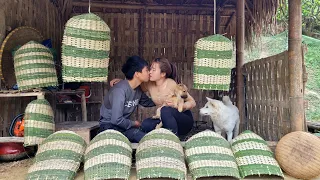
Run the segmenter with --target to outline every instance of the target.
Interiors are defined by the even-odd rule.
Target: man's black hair
[[[148,64],[145,60],[138,56],[132,56],[128,58],[126,62],[122,67],[122,71],[125,75],[126,79],[130,80],[133,79],[135,72],[142,72],[142,70],[143,68],[148,66]]]

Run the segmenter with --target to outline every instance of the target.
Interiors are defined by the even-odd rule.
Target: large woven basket
[[[54,63],[53,56],[48,48],[41,44],[34,41],[30,41],[18,49],[14,54],[14,60],[15,74],[19,90],[29,90],[35,88],[39,88],[53,86],[57,86],[58,83],[56,71]]]
[[[24,136],[24,146],[38,145],[39,144],[50,135],[54,132],[55,128],[54,118],[53,111],[48,101],[44,99],[36,99],[38,100],[34,100],[27,105],[25,112],[24,121],[25,119]]]
[[[248,130],[242,133],[231,141],[231,147],[237,162],[241,178],[244,178],[248,176],[279,176],[283,178],[284,176],[277,162],[274,157],[272,152],[268,146],[266,141],[256,134]]]
[[[141,139],[137,148],[136,159],[137,179],[152,178],[169,178],[173,179],[186,180],[187,171],[184,158],[184,153],[179,138],[170,131],[162,128],[151,131]]]
[[[62,66],[63,64],[62,75],[64,82],[101,82],[107,80],[108,72],[109,59],[110,45],[110,30],[108,26],[101,18],[94,14],[88,13],[89,14],[84,14],[73,17],[67,21],[63,37],[62,46]]]
[[[22,46],[28,42],[33,40],[34,41],[40,42],[44,39],[43,38],[39,31],[31,27],[28,27],[24,26],[15,29],[7,35],[3,42],[1,46],[0,53],[0,76],[2,80],[8,88],[12,88],[16,83],[16,77],[13,75],[15,74],[14,67],[14,60],[12,55],[12,51],[16,48],[20,46]]]
[[[193,75],[193,86],[195,89],[214,90],[220,90],[229,91],[230,84],[231,80],[231,70],[235,65],[232,55],[233,48],[232,43],[229,39],[221,35],[214,35],[205,37],[198,40],[195,44],[194,70]]]
[[[35,157],[34,164],[29,168],[26,180],[33,180],[37,179],[41,180],[48,179],[71,180],[74,179],[75,176],[83,159],[84,152],[86,147],[86,142],[82,138],[82,137],[71,131],[63,130],[50,135],[47,139],[42,142]]]
[[[296,131],[288,134],[281,138],[276,147],[276,158],[279,163],[281,168],[289,175],[296,178],[303,179],[311,179],[316,177],[320,175],[320,139],[314,135],[309,133],[300,131]]]
[[[188,166],[194,180],[205,177],[229,177],[240,178],[239,172],[236,161],[233,155],[229,142],[224,139],[221,135],[219,135],[212,131],[207,130],[202,132],[201,132],[194,135],[188,139],[185,145],[185,153]]]
[[[129,179],[131,167],[132,159],[132,151],[131,144],[127,138],[121,133],[117,131],[113,130],[106,130],[97,135],[90,143],[85,153],[85,162],[84,166],[85,178],[86,180],[105,179]]]

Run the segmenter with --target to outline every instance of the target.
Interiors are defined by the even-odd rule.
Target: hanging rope
[[[89,5],[88,12],[91,13],[90,9],[91,7],[91,0],[89,0]]]
[[[214,36],[216,33],[216,0],[214,0],[214,27],[213,32],[214,30]]]

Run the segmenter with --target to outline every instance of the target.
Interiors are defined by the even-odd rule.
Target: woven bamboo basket
[[[232,58],[232,54],[233,49],[232,42],[227,38],[221,35],[213,35],[211,36],[205,37],[198,40],[195,44],[194,70],[193,75],[193,86],[195,89],[214,90],[220,90],[229,91],[231,79],[231,70],[235,65],[234,59]]]
[[[71,131],[65,130],[61,130],[63,131],[58,131],[51,135],[42,142],[35,157],[34,164],[29,168],[26,180],[33,180],[37,179],[41,180],[48,179],[71,180],[75,178],[76,173],[78,170],[83,159],[84,152],[86,148],[86,143],[82,137]]]
[[[34,41],[40,42],[44,39],[43,38],[39,31],[31,27],[28,27],[24,26],[15,29],[8,34],[4,40],[1,46],[0,53],[0,75],[1,79],[4,83],[7,88],[12,88],[16,83],[16,77],[13,75],[15,74],[14,67],[14,60],[12,54],[12,50],[20,46],[22,46],[28,42],[33,40]]]
[[[113,130],[107,130],[98,134],[90,143],[85,153],[85,161],[84,166],[85,178],[86,180],[105,179],[129,179],[131,167],[132,159],[132,151],[131,144],[127,138],[121,133],[117,131]]]
[[[152,178],[169,178],[173,179],[186,180],[187,169],[185,164],[183,148],[182,147],[179,138],[170,131],[166,129],[161,128],[152,131],[145,135],[141,140],[137,148],[136,159],[137,179]]]
[[[25,110],[25,114],[24,118],[25,122],[24,133],[24,146],[38,145],[39,144],[50,135],[54,132],[55,128],[54,118],[53,111],[48,101],[44,99],[36,99],[38,100],[34,100],[28,104]]]
[[[58,82],[57,75],[54,63],[53,56],[48,48],[41,44],[34,41],[30,41],[18,49],[14,54],[14,62],[15,74],[19,90],[28,90],[32,89],[53,86],[57,86]]]
[[[248,130],[242,133],[231,141],[231,147],[237,162],[241,178],[244,178],[248,176],[278,176],[283,178],[284,176],[278,163],[275,159],[272,152],[268,146],[266,141],[256,134]]]
[[[210,177],[229,177],[240,178],[239,172],[235,158],[233,155],[229,142],[224,139],[221,135],[219,135],[212,131],[207,130],[201,132],[194,135],[188,139],[185,145],[185,154],[189,169],[194,180],[199,178]]]
[[[296,131],[288,134],[281,138],[276,147],[276,158],[279,163],[281,168],[289,175],[296,178],[303,179],[311,179],[316,177],[320,175],[320,139],[314,135],[309,133],[300,131]]]
[[[62,43],[62,66],[63,64],[62,75],[64,82],[100,82],[107,81],[109,60],[110,44],[110,30],[108,26],[101,18],[94,14],[90,13],[72,17],[66,24]]]

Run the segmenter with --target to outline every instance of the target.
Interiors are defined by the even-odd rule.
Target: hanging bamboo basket
[[[108,72],[109,59],[110,47],[110,30],[108,26],[100,17],[96,15],[91,13],[75,16],[68,20],[65,27],[62,44],[62,66],[63,64],[62,72],[63,82],[102,82],[107,80]]]
[[[198,40],[195,44],[194,70],[193,75],[193,86],[195,89],[212,90],[218,90],[229,91],[231,79],[231,70],[235,65],[232,55],[233,48],[232,43],[229,39],[221,35],[213,35],[211,36],[205,37]]]

